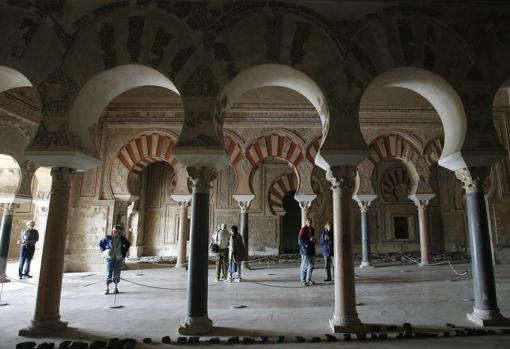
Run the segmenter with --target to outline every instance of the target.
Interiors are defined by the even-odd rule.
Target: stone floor
[[[184,317],[186,297],[187,272],[166,266],[148,265],[132,265],[121,274],[126,280],[119,284],[120,293],[115,302],[123,308],[109,309],[114,303],[114,295],[103,296],[104,287],[101,273],[68,273],[64,274],[61,310],[63,320],[69,322],[70,328],[49,338],[36,338],[35,342],[52,341],[59,343],[65,339],[83,340],[104,339],[112,337],[131,337],[140,341],[145,337],[151,337],[158,343],[138,344],[136,348],[163,348],[175,346],[160,343],[162,337],[168,335],[175,341],[179,324]],[[268,270],[264,263],[244,273],[245,283],[214,283],[213,269],[209,274],[209,316],[215,322],[211,336],[285,336],[286,340],[296,342],[295,336],[305,336],[308,342],[313,336],[323,337],[329,331],[328,322],[333,310],[333,283],[323,283],[324,269],[317,269],[314,274],[317,285],[309,287],[300,287],[297,264],[271,265]],[[466,319],[466,313],[472,309],[472,303],[463,298],[470,298],[468,278],[455,275],[448,265],[424,267],[413,265],[397,265],[365,270],[356,269],[356,286],[359,317],[365,323],[396,325],[408,322],[415,327],[430,329],[444,328],[446,323],[474,327]],[[13,282],[4,284],[2,301],[9,304],[0,308],[0,348],[14,348],[15,344],[30,339],[17,336],[19,329],[27,326],[33,314],[36,294],[37,272],[34,278],[25,283]],[[342,342],[344,348],[389,348],[450,348],[456,346],[464,348],[483,348],[510,347],[510,335],[414,339],[391,339]],[[510,315],[510,265],[496,266],[497,288],[500,308],[504,314]],[[338,343],[286,343],[272,345],[280,348],[297,347],[339,347]],[[12,263],[8,265],[8,276],[16,275],[16,265]],[[455,268],[461,272],[470,266],[465,264],[456,264]],[[268,345],[251,345],[250,347],[264,347]],[[234,305],[246,305],[238,310]],[[245,347],[241,344],[228,347]]]

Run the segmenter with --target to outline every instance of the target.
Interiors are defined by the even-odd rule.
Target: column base
[[[356,315],[355,316],[347,317],[340,318],[333,314],[333,318],[329,320],[329,324],[331,329],[333,333],[355,333],[363,330],[364,326]]]
[[[0,283],[7,283],[12,281],[5,275],[0,275]]]
[[[369,262],[364,262],[362,261],[359,267],[363,269],[372,269],[375,267]]]
[[[427,266],[431,264],[430,263],[428,260],[422,260],[419,265],[423,267],[423,266]]]
[[[476,324],[482,327],[510,327],[510,319],[503,316],[498,309],[494,310],[482,310],[474,308],[472,313],[467,313],[467,319]]]
[[[177,263],[174,268],[179,269],[187,269],[187,263]]]
[[[246,261],[242,261],[241,265],[242,269],[249,270],[251,270],[251,268],[249,264],[250,263]]]
[[[67,327],[68,323],[66,322],[60,321],[60,317],[56,318],[58,319],[40,321],[36,320],[31,320],[31,325],[30,327],[19,330],[19,336],[35,336],[44,335],[59,331]]]
[[[213,322],[206,316],[195,317],[193,316],[187,316],[184,321],[181,325],[178,330],[179,334],[184,335],[200,335],[207,334],[211,330]]]

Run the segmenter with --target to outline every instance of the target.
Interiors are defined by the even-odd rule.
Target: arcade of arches
[[[0,198],[3,205],[0,274],[5,279],[6,258],[17,258],[16,239],[25,221],[33,218],[42,236],[35,258],[42,262],[34,318],[21,333],[48,333],[66,325],[60,321],[60,288],[63,272],[102,270],[103,261],[96,244],[113,224],[123,224],[132,244],[129,257],[156,256],[176,257],[176,267],[188,266],[189,278],[186,315],[179,332],[186,334],[207,334],[213,323],[207,312],[207,246],[211,232],[220,224],[239,224],[251,258],[298,252],[291,235],[310,216],[318,229],[331,220],[336,236],[334,307],[328,315],[332,331],[358,330],[362,326],[356,311],[354,267],[372,267],[371,254],[416,252],[423,267],[432,262],[432,255],[460,252],[472,255],[475,303],[469,319],[481,326],[509,325],[498,309],[493,264],[505,260],[510,246],[510,72],[510,5],[496,2],[481,9],[473,0],[450,6],[435,3],[400,7],[397,1],[364,2],[182,1],[84,1],[0,2],[0,98]],[[455,6],[462,6],[464,20],[457,19]],[[59,292],[46,292],[50,284]]]

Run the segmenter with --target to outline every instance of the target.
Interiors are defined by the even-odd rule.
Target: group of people
[[[301,272],[301,282],[303,286],[309,286],[316,283],[312,279],[312,275],[314,268],[315,246],[316,242],[315,231],[313,227],[311,226],[312,222],[310,218],[305,219],[305,225],[300,230],[298,236],[298,242],[301,258],[301,264],[300,268]],[[320,236],[320,244],[322,248],[322,252],[324,257],[326,273],[326,279],[323,281],[331,281],[331,269],[333,253],[333,233],[330,222],[325,222],[324,229]]]
[[[215,281],[218,282],[221,280],[235,281],[239,282],[241,279],[241,263],[245,256],[245,247],[243,238],[239,232],[238,226],[234,225],[231,227],[229,232],[226,224],[221,224],[219,229],[213,234],[210,246],[211,251],[216,254],[216,276]]]

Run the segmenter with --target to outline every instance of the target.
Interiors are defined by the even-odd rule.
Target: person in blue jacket
[[[325,264],[326,273],[327,277],[324,281],[332,281],[331,274],[331,268],[333,252],[333,232],[331,228],[331,224],[329,221],[324,224],[324,230],[320,237],[320,243],[322,247]]]
[[[105,294],[109,294],[109,285],[113,282],[115,286],[114,291],[115,295],[119,292],[117,286],[120,281],[120,278],[122,263],[131,245],[127,238],[122,235],[123,225],[115,225],[112,230],[110,235],[106,235],[99,243],[99,248],[103,254],[105,266],[106,285]]]

